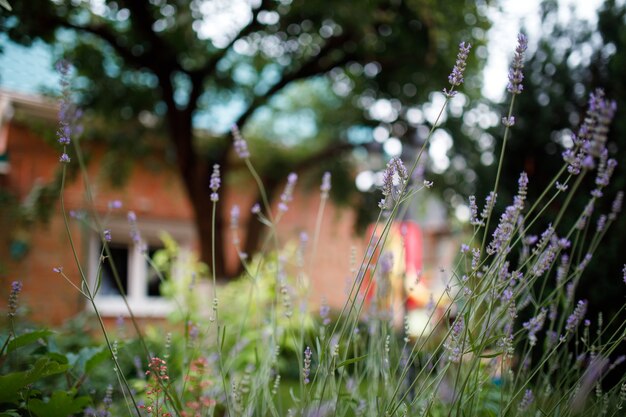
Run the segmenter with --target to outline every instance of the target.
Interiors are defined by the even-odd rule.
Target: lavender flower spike
[[[294,189],[298,176],[294,173],[290,173],[288,176],[286,185],[283,193],[281,194],[280,199],[278,206],[279,211],[284,212],[288,211],[288,204],[293,198],[293,193]]]
[[[312,352],[309,346],[307,346],[304,352],[304,364],[302,372],[303,374],[303,383],[307,385],[310,381],[309,376],[310,376]]]
[[[524,66],[523,59],[523,55],[527,48],[528,42],[527,37],[521,33],[518,36],[518,44],[516,48],[511,68],[510,68],[508,77],[509,81],[507,88],[508,91],[513,94],[519,94],[522,92],[523,88],[522,82],[524,77],[522,70]]]
[[[221,183],[220,174],[220,167],[217,163],[213,167],[213,171],[210,178],[210,182],[209,187],[211,188],[212,192],[210,196],[212,202],[216,202],[219,200],[219,196],[217,192],[220,187]]]
[[[11,285],[11,290],[9,298],[8,307],[8,316],[13,317],[16,315],[18,306],[18,298],[21,291],[22,291],[23,285],[21,281],[13,281]]]
[[[250,157],[246,140],[243,138],[237,126],[233,124],[231,131],[233,138],[233,142],[236,154],[241,159],[246,159]]]
[[[471,44],[469,43],[461,42],[459,45],[459,50],[455,64],[451,73],[448,78],[452,88],[449,90],[444,87],[443,92],[449,99],[453,97],[457,94],[453,90],[455,86],[459,86],[463,83],[464,79],[463,77],[466,66],[467,57],[471,48]]]
[[[465,72],[467,58],[471,48],[471,44],[469,43],[461,42],[459,45],[459,50],[456,61],[455,65],[451,73],[448,78],[449,81],[452,86],[458,86],[462,84],[464,80],[463,78],[464,70]]]
[[[331,176],[330,172],[325,172],[323,175],[322,179],[322,183],[320,188],[321,192],[321,197],[324,199],[328,198],[329,192],[331,188]]]
[[[587,300],[579,300],[577,305],[572,314],[567,318],[565,329],[567,333],[570,333],[577,328],[580,323],[584,317],[586,313],[587,309]]]

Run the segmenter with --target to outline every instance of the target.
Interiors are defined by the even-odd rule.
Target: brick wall
[[[49,224],[37,224],[32,227],[15,227],[14,220],[3,211],[0,263],[6,267],[1,271],[2,301],[5,305],[11,280],[20,280],[24,282],[23,303],[31,308],[29,316],[32,320],[54,324],[59,323],[84,309],[86,300],[60,276],[52,271],[52,267],[63,266],[65,272],[75,285],[80,285],[79,273],[73,259],[59,205],[57,201]],[[192,248],[198,242],[193,236],[192,210],[176,172],[170,169],[149,170],[138,160],[124,188],[112,188],[98,170],[103,155],[96,153],[88,169],[96,211],[106,214],[108,201],[118,199],[123,202],[123,210],[115,215],[122,222],[128,209],[137,212],[140,226],[144,223],[177,225],[186,235],[191,231]],[[307,268],[311,284],[310,299],[316,305],[324,295],[332,306],[340,306],[345,298],[346,283],[350,273],[350,248],[356,246],[359,257],[364,252],[362,238],[353,234],[354,213],[350,210],[339,208],[330,203],[326,207],[315,263]],[[44,184],[51,180],[59,167],[58,158],[60,150],[49,145],[27,128],[17,123],[8,123],[8,151],[10,159],[10,173],[3,178],[2,187],[8,190],[21,201],[25,200],[36,182]],[[281,243],[297,239],[301,231],[306,231],[312,238],[320,199],[317,189],[309,194],[298,188],[288,211],[280,222],[279,229]],[[65,195],[66,211],[78,210],[87,206],[83,180],[79,178],[67,185]],[[78,258],[87,270],[86,264],[90,231],[75,220],[70,220],[71,229]],[[247,191],[253,183],[231,188],[229,194],[223,196],[219,204],[226,204],[226,216],[232,204],[239,204],[243,208],[249,206],[251,196]],[[13,260],[9,254],[8,243],[21,235],[28,241],[29,251],[23,259]],[[233,248],[228,253],[228,263],[237,262],[236,254]],[[242,213],[241,224],[245,226],[249,213]]]

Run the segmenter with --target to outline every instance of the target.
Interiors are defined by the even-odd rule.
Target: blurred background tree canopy
[[[313,0],[200,1],[56,1],[40,0],[12,3],[13,11],[0,14],[0,27],[13,41],[27,46],[39,38],[53,46],[58,56],[68,58],[77,68],[76,88],[81,106],[93,116],[84,140],[105,141],[109,150],[107,160],[120,183],[134,162],[128,155],[143,156],[159,151],[178,168],[194,211],[204,262],[211,259],[209,178],[213,164],[218,163],[226,177],[241,167],[230,151],[229,126],[237,123],[250,143],[252,154],[271,196],[289,171],[308,171],[318,179],[324,170],[332,171],[335,201],[359,205],[354,180],[354,152],[408,153],[423,142],[430,119],[421,117],[417,104],[434,99],[429,93],[444,88],[460,41],[469,40],[475,47],[469,65],[464,93],[476,96],[480,86],[478,69],[485,57],[486,4],[482,1],[383,0],[326,2]],[[259,222],[250,222],[245,252],[254,252],[261,231]],[[218,275],[224,276],[222,257],[224,244],[216,244]],[[372,141],[372,130],[380,126],[381,141]],[[223,215],[218,213],[218,227],[222,227]],[[383,166],[384,157],[373,161]]]

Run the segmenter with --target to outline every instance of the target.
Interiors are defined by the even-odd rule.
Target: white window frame
[[[160,234],[165,230],[179,243],[181,252],[186,253],[191,252],[191,243],[194,237],[193,227],[187,223],[171,221],[149,220],[138,220],[138,226],[142,239],[140,243],[134,243],[130,236],[130,227],[126,219],[113,219],[108,221],[105,227],[111,231],[113,244],[127,245],[129,250],[128,254],[127,291],[126,298],[134,317],[164,317],[175,310],[175,302],[159,296],[148,296],[148,284],[147,280],[149,269],[142,247],[161,246]],[[130,313],[121,295],[104,295],[98,294],[95,298],[95,304],[100,314],[104,317],[129,317]],[[92,289],[95,284],[100,261],[101,237],[96,233],[90,233],[89,242],[89,281]],[[177,279],[176,271],[172,271],[172,279]],[[87,303],[87,308],[93,311],[92,303]]]

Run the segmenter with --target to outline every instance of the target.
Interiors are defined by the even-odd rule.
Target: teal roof
[[[39,94],[45,91],[54,91],[58,89],[59,75],[54,71],[53,64],[53,55],[50,47],[40,41],[35,41],[31,46],[27,47],[19,45],[11,41],[4,35],[0,35],[0,45],[2,45],[2,53],[0,53],[0,88],[5,90],[27,94]]]

